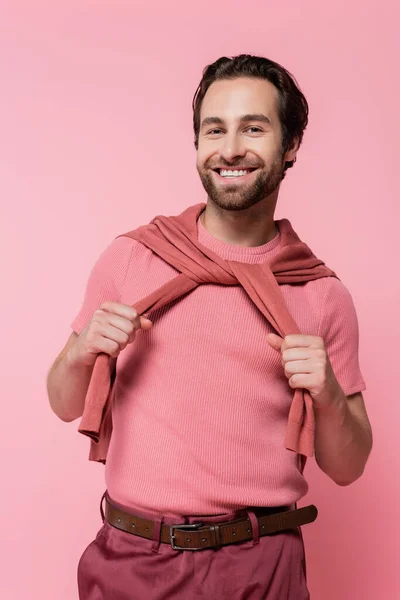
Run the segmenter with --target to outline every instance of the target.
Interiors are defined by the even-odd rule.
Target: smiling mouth
[[[217,174],[224,178],[234,178],[246,176],[256,170],[257,170],[257,168],[235,169],[216,168],[218,169],[213,169]]]

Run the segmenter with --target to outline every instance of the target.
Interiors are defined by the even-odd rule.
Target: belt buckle
[[[202,550],[202,548],[191,548],[181,547],[176,545],[174,540],[176,539],[175,532],[176,529],[192,531],[190,530],[196,530],[204,525],[202,522],[200,523],[190,524],[186,524],[174,525],[170,526],[170,541],[172,549],[177,550],[192,550],[190,551]]]

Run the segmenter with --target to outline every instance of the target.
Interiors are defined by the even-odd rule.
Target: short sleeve
[[[114,239],[98,258],[90,273],[87,283],[82,305],[78,313],[75,317],[71,324],[72,329],[79,335],[95,312],[104,302],[109,301],[120,302],[126,275],[132,253],[133,245],[134,241],[130,238],[122,236]]]
[[[324,300],[318,336],[323,338],[334,373],[346,396],[366,390],[366,385],[359,364],[359,331],[358,320],[352,296],[344,284],[336,278],[331,276]]]

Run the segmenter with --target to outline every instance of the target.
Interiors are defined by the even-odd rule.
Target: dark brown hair
[[[296,137],[301,145],[303,134],[308,122],[308,104],[295,79],[286,69],[277,63],[266,58],[246,54],[242,54],[231,58],[222,57],[204,68],[202,79],[194,95],[192,104],[193,110],[193,123],[195,139],[194,143],[197,150],[200,125],[200,114],[202,102],[207,91],[211,84],[218,80],[233,79],[240,77],[251,77],[265,79],[269,81],[277,88],[279,96],[278,109],[282,132],[282,151],[285,152],[290,149]],[[292,167],[295,161],[286,162],[285,169]]]

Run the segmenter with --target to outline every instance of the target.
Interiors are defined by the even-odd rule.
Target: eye
[[[222,132],[223,131],[219,128],[215,128],[207,132],[207,135],[214,134],[218,135],[218,134]]]
[[[252,133],[255,133],[262,132],[262,129],[256,126],[250,126],[252,127],[248,127],[246,131],[252,130],[254,130],[250,132]]]

